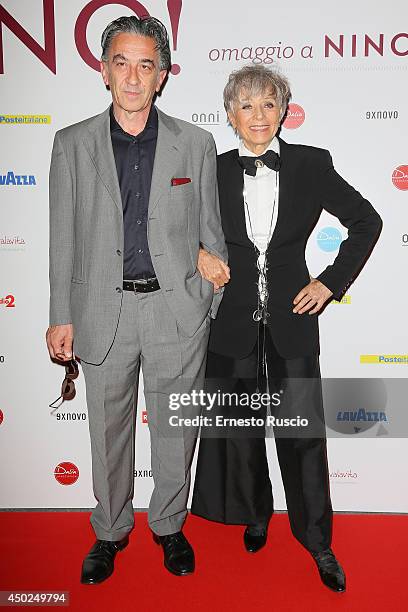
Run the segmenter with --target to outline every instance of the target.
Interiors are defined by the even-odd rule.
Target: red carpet
[[[163,567],[161,549],[152,541],[145,514],[136,513],[136,524],[128,548],[117,555],[114,574],[107,582],[96,586],[86,586],[79,583],[81,560],[94,541],[88,513],[38,512],[1,512],[0,517],[0,590],[58,590],[70,592],[70,610],[81,611],[146,612],[164,609],[171,612],[206,610],[210,612],[241,610],[274,611],[367,611],[398,612],[408,609],[405,580],[407,575],[408,516],[336,515],[333,548],[347,574],[347,593],[334,594],[321,584],[313,561],[291,535],[286,515],[275,515],[270,526],[267,547],[255,555],[246,554],[242,542],[243,527],[219,525],[190,516],[184,530],[194,547],[196,555],[196,574],[186,577],[173,577]]]

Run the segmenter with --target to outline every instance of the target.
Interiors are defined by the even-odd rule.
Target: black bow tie
[[[264,154],[258,157],[248,156],[239,156],[239,162],[241,166],[245,171],[245,173],[251,176],[256,176],[256,172],[258,168],[262,168],[265,164],[269,168],[278,172],[281,166],[281,161],[279,155],[275,152],[271,150],[267,150]]]

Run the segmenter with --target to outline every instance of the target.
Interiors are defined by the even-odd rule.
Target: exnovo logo
[[[318,232],[317,239],[317,243],[320,249],[326,252],[331,252],[339,249],[341,243],[343,239],[341,233],[337,228],[333,227],[325,227]]]
[[[138,469],[134,470],[134,478],[152,478],[152,470],[150,469]]]
[[[84,421],[88,418],[87,417],[86,413],[58,413],[54,416],[56,416],[56,420],[61,421],[77,421],[81,420]]]
[[[400,190],[408,190],[408,165],[401,165],[394,170],[392,174],[392,181],[395,187]]]
[[[283,127],[287,129],[295,129],[299,127],[304,123],[305,119],[305,112],[303,108],[298,104],[290,103],[288,106],[286,117],[283,123]]]
[[[0,305],[4,304],[6,308],[14,308],[15,306],[15,298],[13,295],[9,294],[3,298],[0,298]]]
[[[398,119],[399,115],[399,114],[398,110],[391,111],[387,111],[383,110],[384,111],[367,111],[366,114],[366,119],[379,119],[383,120],[388,119]]]
[[[70,462],[63,462],[58,464],[55,468],[54,473],[55,478],[60,484],[65,485],[70,485],[74,483],[78,480],[79,476],[79,470],[76,465]]]
[[[12,171],[8,171],[7,174],[0,175],[0,186],[5,186],[12,185],[16,186],[27,185],[36,185],[36,180],[34,175],[21,174],[23,175],[16,174]]]

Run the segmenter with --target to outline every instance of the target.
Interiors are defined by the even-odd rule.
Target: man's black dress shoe
[[[265,546],[267,539],[267,527],[263,527],[247,526],[244,533],[244,542],[246,550],[251,553],[255,553]]]
[[[173,574],[178,576],[182,576],[194,573],[195,566],[194,551],[182,532],[181,531],[170,535],[158,536],[157,534],[153,534],[154,541],[162,546],[164,553],[164,564],[167,570]]]
[[[330,589],[336,592],[344,592],[346,588],[345,583],[346,581],[344,571],[334,555],[334,554],[330,548],[329,548],[320,552],[313,552],[311,553],[317,565],[322,582]]]
[[[81,584],[95,584],[100,583],[107,579],[113,573],[114,567],[114,560],[117,552],[122,550],[129,544],[129,536],[125,536],[121,541],[113,541],[97,540],[84,560],[82,567],[81,580]]]

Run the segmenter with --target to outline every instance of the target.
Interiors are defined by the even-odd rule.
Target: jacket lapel
[[[292,208],[292,192],[295,179],[291,159],[289,145],[279,137],[281,166],[279,173],[279,192],[278,215],[277,221],[273,235],[269,244],[268,251],[273,248],[278,243],[281,236],[285,235],[285,228],[290,221]]]
[[[221,180],[230,180],[229,190],[231,196],[227,199],[232,203],[231,217],[231,221],[235,226],[236,234],[240,237],[244,245],[253,248],[253,244],[248,237],[247,233],[245,215],[245,205],[243,197],[244,183],[243,170],[238,161],[239,158],[238,149],[235,151],[231,161],[230,177],[221,177]]]
[[[122,214],[122,203],[121,196],[110,133],[110,106],[104,112],[96,117],[89,126],[83,139],[84,144],[100,178],[110,195],[114,203]]]
[[[154,210],[162,196],[166,195],[169,196],[171,187],[171,181],[174,176],[175,169],[181,157],[180,155],[178,137],[181,131],[175,121],[169,116],[158,109],[158,134],[154,162],[150,193],[149,202],[149,214]]]

